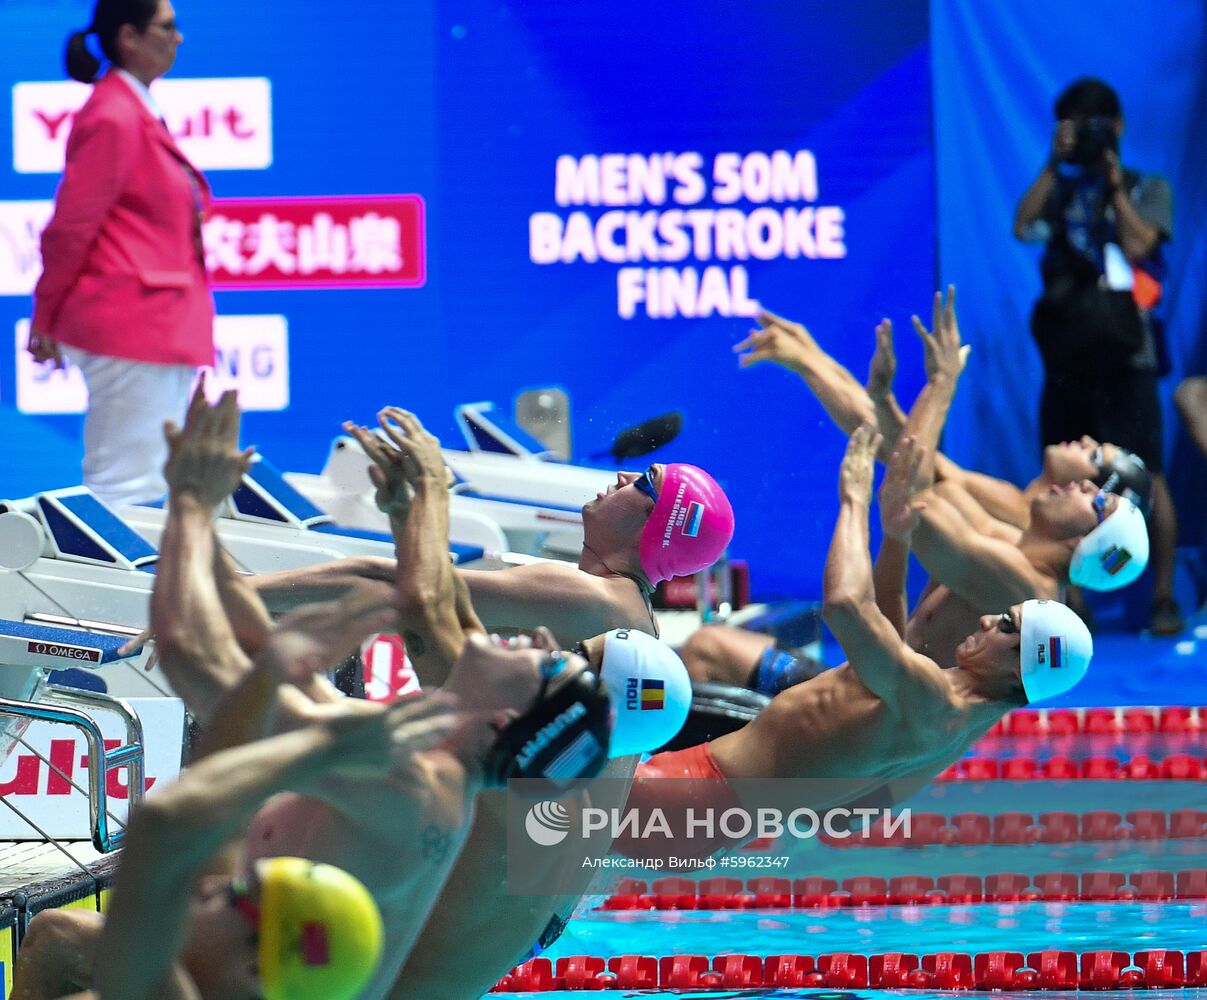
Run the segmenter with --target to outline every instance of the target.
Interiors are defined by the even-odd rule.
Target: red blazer
[[[201,254],[198,209],[208,207],[211,192],[203,176],[190,166],[161,121],[154,118],[126,81],[112,71],[100,80],[74,122],[67,144],[65,169],[57,195],[54,215],[41,237],[43,272],[35,290],[32,329],[92,353],[163,364],[211,365],[213,361],[213,303]]]

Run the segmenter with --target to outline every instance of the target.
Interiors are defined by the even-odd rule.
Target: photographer
[[[1055,101],[1056,124],[1049,160],[1018,203],[1012,231],[1019,240],[1046,244],[1041,264],[1043,291],[1031,315],[1031,330],[1043,360],[1045,376],[1040,412],[1041,445],[1090,437],[1115,443],[1141,456],[1153,476],[1152,507],[1149,523],[1154,581],[1151,632],[1161,635],[1175,635],[1185,627],[1172,590],[1177,529],[1176,515],[1163,473],[1162,422],[1156,379],[1169,370],[1160,325],[1152,313],[1161,300],[1165,273],[1164,244],[1173,233],[1172,193],[1164,177],[1139,173],[1121,165],[1118,147],[1124,124],[1119,96],[1103,81],[1087,78],[1074,81]]]

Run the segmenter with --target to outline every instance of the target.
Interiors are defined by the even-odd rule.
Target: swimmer
[[[558,561],[545,561],[493,571],[458,570],[486,627],[529,631],[541,625],[551,628],[561,642],[572,643],[621,627],[658,635],[650,598],[656,585],[675,576],[688,576],[713,564],[723,553],[734,532],[733,511],[721,487],[705,471],[686,463],[655,464],[642,473],[618,472],[616,482],[582,507],[584,545],[577,567]],[[296,602],[330,596],[358,575],[387,580],[396,576],[394,560],[368,558],[339,560],[319,566],[260,575],[253,585],[274,612]],[[345,430],[357,439],[379,470],[385,446],[381,438],[362,427],[346,423]],[[378,503],[386,513],[400,498],[383,498],[379,488]],[[389,422],[393,407],[378,414],[384,428]]]
[[[468,721],[457,730],[455,743],[424,753],[425,773],[364,782],[345,775],[324,781],[313,795],[279,795],[254,818],[242,846],[247,857],[287,853],[343,866],[369,886],[383,913],[386,956],[365,997],[386,997],[472,826],[476,793],[518,777],[537,781],[551,795],[568,793],[603,767],[607,754],[653,748],[672,736],[687,711],[638,714],[614,705],[608,693],[624,682],[620,667],[642,667],[605,648],[621,636],[585,644],[590,656],[609,659],[599,677],[577,653],[556,651],[546,630],[518,648],[493,646],[477,624],[470,605],[458,601],[456,579],[447,561],[447,537],[428,537],[431,524],[447,524],[447,490],[428,487],[442,477],[435,438],[422,437],[437,458],[392,463],[397,494],[411,497],[392,517],[400,561],[422,575],[401,574],[397,594],[384,584],[362,580],[340,602],[307,606],[291,614],[270,634],[267,611],[222,555],[212,528],[212,510],[238,479],[249,457],[238,449],[238,413],[232,395],[213,407],[195,397],[184,431],[169,433],[173,457],[165,473],[172,492],[151,612],[165,673],[174,686],[196,699],[190,710],[229,739],[254,738],[266,724],[285,728],[328,717],[381,712],[382,707],[343,698],[316,670],[334,660],[330,636],[401,627],[422,670],[439,657],[443,695],[450,696]],[[398,416],[418,442],[423,429],[406,414]],[[665,654],[678,667],[680,692],[689,690],[684,670],[668,649]],[[647,668],[667,681],[664,661]],[[399,851],[399,841],[410,838],[413,850]],[[630,638],[656,642],[632,630]],[[261,648],[253,664],[246,654]],[[265,641],[277,651],[266,656]],[[288,625],[288,640],[277,636]]]
[[[44,910],[33,919],[16,956],[13,997],[22,1000],[117,1000],[251,1000],[255,998],[322,997],[326,1000],[356,1000],[381,959],[383,938],[380,911],[363,883],[339,868],[291,857],[267,857],[250,864],[224,848],[269,796],[286,789],[309,793],[328,775],[342,770],[384,780],[392,770],[412,771],[416,757],[449,735],[456,718],[441,700],[429,697],[371,716],[345,716],[211,755],[143,803],[131,817],[121,855],[121,867],[107,915],[73,908]]]
[[[915,493],[924,505],[911,548],[932,579],[908,618],[902,600],[908,553],[887,534],[876,562],[876,588],[891,619],[914,651],[926,655],[944,667],[955,666],[954,648],[975,625],[984,607],[1008,607],[1030,599],[1057,600],[1069,581],[1093,590],[1108,591],[1134,581],[1144,569],[1148,558],[1148,536],[1143,517],[1134,504],[1117,494],[1103,492],[1088,479],[1065,485],[1050,484],[1031,499],[1028,527],[1009,537],[980,531],[933,485],[938,469],[937,445],[966,356],[960,339],[952,292],[945,302],[936,295],[933,332],[915,322],[925,348],[928,379],[900,433],[912,437],[923,460]],[[767,685],[766,694],[776,694],[794,674],[816,675],[816,668],[799,669],[791,656],[782,656],[767,637],[725,626],[707,626],[692,635],[680,653],[693,678],[744,686],[752,679]],[[776,331],[751,346],[756,353],[785,339],[778,321],[767,321]]]
[[[1131,498],[1148,520],[1154,584],[1152,627],[1154,634],[1174,634],[1183,627],[1172,595],[1177,525],[1165,476],[1153,473],[1136,454],[1087,437],[1045,447],[1042,474],[1023,491],[1005,481],[962,469],[944,455],[936,457],[938,492],[983,531],[1005,530],[994,536],[1013,541],[1009,526],[1021,529],[1028,525],[1031,501],[1051,485],[1062,486],[1089,478],[1106,492],[1119,492],[1110,481],[1115,473],[1121,477],[1117,485],[1135,492]],[[840,365],[822,351],[804,327],[765,313],[760,320],[762,327],[736,349],[748,351],[741,362],[745,366],[767,359],[798,373],[846,435],[864,419],[876,420],[885,439],[881,459],[887,455],[901,426],[901,410],[892,394],[892,324],[886,319],[877,327],[877,345],[866,390]],[[1082,603],[1080,593],[1070,592],[1069,599]],[[1134,436],[1121,429],[1117,432],[1130,440]],[[1109,423],[1110,414],[1097,415]]]
[[[524,895],[507,892],[507,800],[500,790],[481,794],[470,836],[389,997],[478,998],[514,965],[555,940],[593,873],[574,864],[581,860],[572,843],[540,852],[541,870],[526,873],[534,884],[557,885],[563,890],[557,897]],[[442,684],[464,641],[481,629],[466,585],[447,560],[448,496],[439,444],[412,414],[392,409],[382,412],[386,444],[373,452],[379,504],[389,511],[401,568],[396,583],[405,626],[404,637],[425,690]],[[555,796],[574,822],[583,806],[622,807],[640,752],[657,749],[673,737],[685,721],[691,700],[690,684],[681,661],[666,645],[636,629],[614,629],[575,645],[611,692],[615,711],[608,766],[602,775],[615,780],[592,785],[590,801],[584,792]],[[662,695],[644,703],[632,696],[632,686]],[[599,856],[607,855],[608,843],[598,845]],[[549,639],[545,630],[537,630],[537,641]]]
[[[876,344],[866,386],[860,384],[851,373],[823,351],[804,326],[765,311],[757,316],[760,328],[736,346],[742,368],[769,361],[799,375],[841,431],[848,436],[862,421],[873,420],[883,436],[881,459],[887,458],[906,420],[893,392],[896,363],[891,320],[883,319],[875,330]],[[937,481],[952,481],[965,489],[989,515],[1018,529],[1029,524],[1031,501],[1053,485],[1062,486],[1089,478],[1106,491],[1127,495],[1144,512],[1152,504],[1152,478],[1139,457],[1119,447],[1086,437],[1045,447],[1041,473],[1023,490],[1004,480],[964,469],[942,453],[935,456]],[[940,296],[936,296],[934,327],[941,325]],[[954,288],[948,302],[954,322]],[[926,329],[917,317],[912,317],[916,330]]]
[[[655,755],[639,767],[628,805],[640,809],[665,808],[669,819],[677,806],[743,807],[753,815],[758,808],[784,806],[770,800],[778,792],[793,797],[802,794],[796,783],[759,782],[731,787],[739,779],[789,778],[813,781],[815,801],[792,803],[819,810],[871,800],[881,807],[902,801],[956,760],[1010,709],[1067,692],[1086,674],[1092,653],[1092,640],[1082,621],[1056,601],[1025,599],[980,617],[975,631],[953,645],[951,669],[912,649],[882,611],[874,589],[868,534],[868,516],[879,435],[866,423],[851,436],[840,473],[840,508],[824,573],[824,618],[849,658],[847,663],[778,694],[762,713],[740,730],[686,750]],[[924,461],[916,441],[905,434],[890,458],[890,477],[895,485],[881,497],[882,511],[903,546],[921,526],[920,498],[907,485]],[[678,837],[666,845],[671,854],[706,856],[734,842]],[[627,840],[618,846],[632,857],[650,856],[651,842]],[[712,779],[695,782],[660,780],[668,778]]]

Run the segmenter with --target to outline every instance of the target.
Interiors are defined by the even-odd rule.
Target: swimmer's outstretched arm
[[[823,617],[844,650],[853,670],[872,693],[900,708],[904,699],[909,705],[922,704],[920,697],[947,698],[950,692],[933,661],[910,650],[877,605],[873,585],[873,574],[868,546],[868,519],[875,455],[880,443],[870,424],[861,426],[851,437],[840,471],[840,508],[824,572]]]
[[[904,636],[909,615],[907,585],[909,558],[909,544],[884,533],[873,567],[874,588],[877,605],[898,635]]]
[[[509,628],[531,631],[543,625],[550,629],[561,644],[568,645],[619,627],[635,627],[648,630],[651,624],[634,622],[615,606],[615,596],[605,579],[583,571],[567,563],[550,561],[523,565],[500,570],[456,570],[457,574],[466,584],[474,607],[487,629]]]
[[[945,586],[977,608],[992,609],[1005,608],[1032,598],[1057,598],[1057,587],[1051,579],[1038,572],[1018,546],[977,532],[946,500],[932,490],[922,495],[927,504],[913,538],[913,550],[934,580]]]
[[[935,479],[959,491],[964,502],[956,504],[974,524],[984,524],[987,518],[994,522],[983,529],[1000,537],[1003,526],[1025,527],[1028,518],[1027,505],[1023,492],[1007,481],[965,469],[939,451],[934,454]],[[896,363],[891,321],[885,319],[876,328],[876,349],[869,367],[867,390],[874,406],[879,427],[887,442],[894,442],[907,419],[892,391]]]
[[[113,895],[96,967],[96,987],[101,997],[125,1000],[157,1000],[164,996],[161,986],[176,955],[183,948],[193,883],[214,852],[247,822],[265,799],[281,790],[310,791],[327,771],[358,768],[383,780],[399,757],[428,749],[448,734],[454,721],[444,705],[426,699],[370,716],[346,717],[215,754],[193,766],[177,782],[146,801],[132,817],[122,858],[122,876]]]
[[[949,502],[977,532],[1009,542],[1017,543],[1024,525],[1008,523],[990,514],[984,506],[958,481],[950,479],[942,479],[934,485],[935,492]]]
[[[395,407],[386,407],[377,415],[386,440],[350,423],[343,425],[360,443],[373,462],[369,472],[377,491],[377,504],[389,517],[399,565],[395,582],[404,643],[422,684],[429,688],[443,685],[464,645],[464,633],[458,613],[455,575],[448,556],[449,496],[446,481],[446,468],[438,439],[429,433],[413,414]]]
[[[915,480],[923,460],[922,450],[912,436],[906,435],[899,440],[891,455],[879,495],[879,505],[883,534],[883,541],[873,570],[874,584],[877,605],[899,636],[904,636],[908,613],[906,580],[912,535],[925,504],[916,498]]]
[[[958,482],[949,478],[929,495],[937,505],[939,494],[955,495],[967,502],[967,515],[961,515],[951,503],[943,501],[942,510],[946,523],[941,525],[933,510],[923,517],[924,528],[913,537],[914,549],[934,579],[967,596],[966,589],[975,585],[977,595],[1010,594],[1019,583],[1015,578],[1021,571],[1027,588],[1034,588],[1036,575],[1016,548],[1017,536],[1005,525],[995,524],[960,487]],[[917,495],[934,484],[936,466],[932,460],[969,350],[961,341],[956,317],[954,288],[949,288],[945,303],[940,293],[935,296],[932,330],[928,331],[915,316],[913,323],[924,344],[928,382],[909,413],[903,433],[916,439],[922,459],[913,476],[913,492]],[[969,578],[969,571],[989,567],[991,580],[975,582]],[[994,600],[986,604],[973,599],[975,607],[998,607]],[[992,546],[981,546],[974,540],[980,537]]]
[[[761,362],[772,362],[798,375],[806,384],[841,431],[848,435],[865,422],[877,423],[879,415],[868,391],[841,365],[823,350],[804,326],[764,310],[755,316],[760,328],[752,331],[746,339],[734,346],[741,367],[745,368]],[[881,458],[887,458],[889,442],[895,438],[900,425],[881,427],[885,450]]]
[[[226,614],[212,568],[219,557],[212,521],[215,507],[233,491],[250,462],[251,452],[238,450],[239,413],[234,392],[225,392],[217,405],[209,406],[201,380],[190,404],[184,428],[169,423],[164,427],[170,452],[164,473],[169,485],[169,504],[151,603],[151,622],[163,671],[192,713],[204,724],[220,696],[248,669],[249,661],[238,642]]]
[[[822,350],[803,325],[763,312],[758,318],[761,327],[734,349],[744,353],[739,360],[743,368],[767,360],[800,375],[836,425],[848,436],[861,422],[873,419],[884,438],[878,458],[885,462],[905,422],[905,415],[891,389],[897,363],[893,349],[891,320],[883,319],[876,329],[876,349],[870,366],[867,386],[861,386],[852,374]],[[1026,505],[1021,491],[1008,482],[964,469],[942,453],[934,454],[936,479],[958,481],[993,517],[1019,527],[1025,525]]]
[[[875,590],[878,606],[899,636],[904,636],[908,610],[905,586],[911,538],[925,503],[916,497],[934,483],[937,445],[968,350],[962,347],[955,315],[955,295],[951,287],[945,304],[941,294],[935,294],[933,331],[928,331],[916,316],[912,320],[924,344],[928,380],[905,421],[903,432],[892,452],[879,498],[884,537],[874,570]],[[878,356],[891,352],[891,330],[883,323],[878,330]]]
[[[360,581],[366,580],[392,583],[395,577],[397,564],[395,559],[375,556],[355,556],[298,568],[260,574],[244,578],[272,614],[284,613],[311,602],[337,599],[351,586]]]
[[[241,648],[250,656],[255,656],[266,640],[272,628],[272,618],[263,602],[248,581],[248,577],[240,571],[219,540],[215,545],[213,573],[223,608]]]
[[[913,473],[913,491],[918,492],[933,485],[935,477],[935,456],[938,451],[938,444],[969,350],[961,341],[956,315],[954,286],[949,286],[946,299],[937,291],[934,298],[932,327],[929,331],[916,316],[912,317],[913,324],[923,343],[927,383],[916,400],[907,417],[902,433],[915,439],[921,460]]]

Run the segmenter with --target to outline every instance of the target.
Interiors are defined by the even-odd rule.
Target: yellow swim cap
[[[257,861],[256,870],[261,887],[258,955],[261,984],[265,1000],[353,1000],[370,980],[378,965],[383,945],[383,925],[376,902],[361,882],[341,869],[297,858],[277,857]]]

